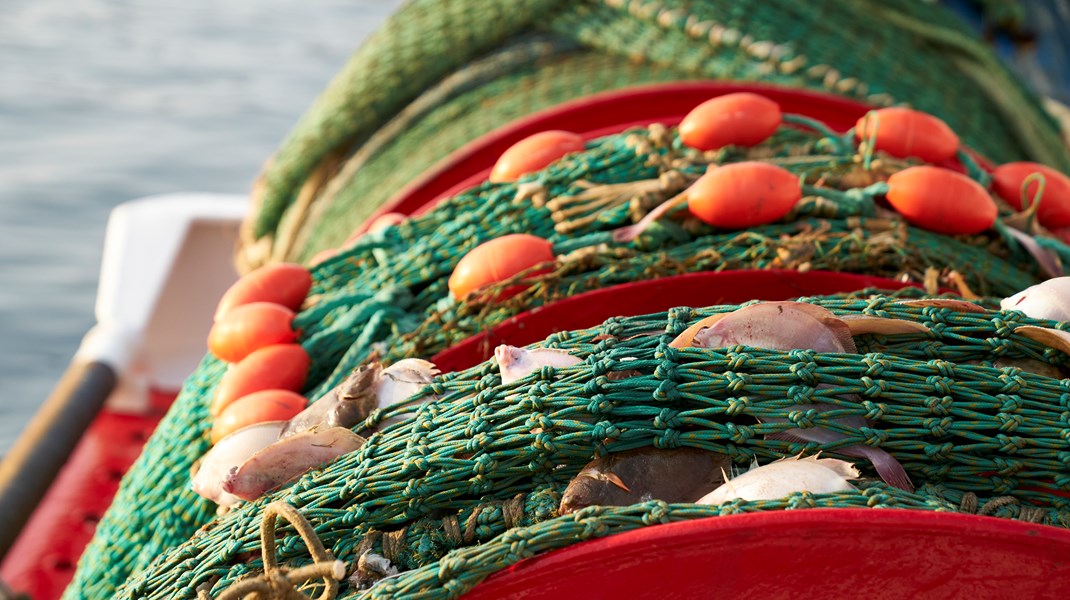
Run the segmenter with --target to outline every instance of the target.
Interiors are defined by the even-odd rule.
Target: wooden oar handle
[[[117,374],[111,366],[98,361],[72,362],[51,394],[22,433],[11,450],[0,462],[0,531],[0,561],[4,557],[80,439],[101,409],[117,382]]]

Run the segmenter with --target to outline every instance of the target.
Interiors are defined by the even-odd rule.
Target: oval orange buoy
[[[720,166],[708,171],[686,190],[689,211],[705,223],[721,228],[738,229],[773,222],[787,214],[801,197],[801,187],[798,177],[785,169],[767,163],[751,161]]]
[[[292,328],[292,322],[295,315],[293,311],[278,304],[267,302],[254,302],[241,305],[229,310],[225,316],[213,325],[208,338],[208,347],[211,353],[221,360],[232,363],[236,363],[258,349],[275,344],[285,344],[294,342],[299,335]]]
[[[861,141],[869,141],[875,135],[874,148],[900,158],[915,157],[927,162],[939,163],[954,157],[959,147],[959,138],[944,121],[927,113],[903,107],[890,107],[868,113],[857,121],[855,128],[856,137]]]
[[[275,344],[258,349],[252,352],[236,364],[230,367],[222,377],[216,389],[210,409],[211,414],[216,416],[231,403],[240,398],[256,392],[271,389],[279,389],[297,392],[304,386],[311,361],[306,351],[299,344]]]
[[[689,112],[678,126],[681,140],[686,146],[704,151],[715,150],[728,145],[753,146],[769,138],[781,124],[781,109],[775,101],[755,93],[737,92],[713,98],[700,104]]]
[[[265,266],[249,273],[241,278],[226,291],[219,303],[214,319],[219,320],[235,307],[254,302],[272,302],[296,311],[304,301],[312,284],[312,278],[309,270],[299,264],[279,263]]]
[[[454,298],[460,299],[478,288],[507,279],[522,271],[540,263],[552,261],[555,259],[551,242],[537,236],[526,234],[510,234],[486,242],[469,251],[458,263],[448,281],[448,287]]]
[[[997,217],[997,208],[993,199],[979,183],[962,174],[935,166],[915,166],[893,174],[888,180],[887,200],[907,221],[921,228],[948,235],[980,233],[992,227]]]
[[[489,177],[489,181],[496,183],[514,181],[525,174],[540,170],[556,160],[570,153],[582,151],[586,148],[582,137],[574,133],[562,130],[551,130],[534,134],[517,142],[505,151],[496,162]]]
[[[211,432],[211,439],[213,444],[235,431],[248,426],[269,421],[287,421],[301,412],[308,404],[306,398],[292,390],[270,389],[252,393],[236,400],[226,407],[215,420]]]
[[[992,186],[994,191],[1009,204],[1017,210],[1021,210],[1023,206],[1022,197],[1022,187],[1028,177],[1036,173],[1043,177],[1044,189],[1037,215],[1041,224],[1049,228],[1070,227],[1070,177],[1052,168],[1034,162],[1014,162],[1001,165],[992,171]],[[1026,201],[1032,204],[1039,188],[1039,181],[1031,181],[1025,189]]]

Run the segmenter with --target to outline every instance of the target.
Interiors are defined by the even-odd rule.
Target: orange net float
[[[523,271],[542,263],[555,261],[553,245],[549,240],[528,234],[510,234],[486,242],[473,249],[459,261],[448,281],[448,287],[452,296],[460,300],[478,288],[507,279]]]
[[[299,333],[291,325],[296,314],[291,310],[278,304],[267,302],[255,302],[239,306],[231,310],[220,320],[215,323],[209,333],[208,342],[209,351],[216,357],[226,362],[237,363],[256,350],[275,344],[286,344],[296,342]]]
[[[239,362],[231,366],[222,377],[217,387],[210,409],[211,415],[218,416],[231,402],[255,392],[271,389],[282,389],[298,392],[305,384],[311,361],[307,352],[298,344],[275,344],[255,350]]]
[[[225,317],[227,313],[236,307],[254,302],[272,302],[293,310],[298,310],[303,303],[312,285],[312,278],[309,270],[300,265],[289,263],[279,263],[262,267],[243,276],[226,291],[219,302],[215,316],[216,322]]]
[[[916,157],[926,162],[939,163],[950,160],[955,157],[960,145],[959,138],[949,126],[939,118],[923,112],[903,107],[891,107],[870,112],[858,120],[855,127],[855,134],[860,142],[871,142],[874,149],[902,158]]]

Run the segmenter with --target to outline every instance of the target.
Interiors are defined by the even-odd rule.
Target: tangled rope
[[[1017,499],[1011,496],[1002,496],[993,498],[979,506],[978,496],[972,492],[966,492],[962,498],[960,508],[962,512],[984,516],[994,516],[997,510],[1006,506],[1017,506],[1019,510],[1017,519],[1023,521],[1031,523],[1044,523],[1045,511],[1038,507],[1034,507],[1021,504]]]
[[[308,596],[299,591],[295,586],[313,579],[322,578],[326,589],[315,600],[333,600],[338,594],[338,581],[345,577],[346,567],[344,561],[336,560],[326,549],[306,518],[292,506],[284,502],[278,501],[267,505],[264,510],[261,526],[261,545],[264,568],[262,575],[237,581],[213,598],[207,584],[197,587],[197,600],[240,600],[252,593],[257,600],[309,600]],[[293,525],[316,562],[292,570],[278,565],[276,555],[276,517],[281,517]]]

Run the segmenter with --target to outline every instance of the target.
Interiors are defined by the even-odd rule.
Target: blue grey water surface
[[[5,453],[57,380],[93,321],[93,308],[105,226],[110,209],[118,203],[146,195],[182,191],[246,192],[259,167],[362,40],[400,4],[400,0],[184,0],[178,3],[143,0],[0,0],[0,454]]]

